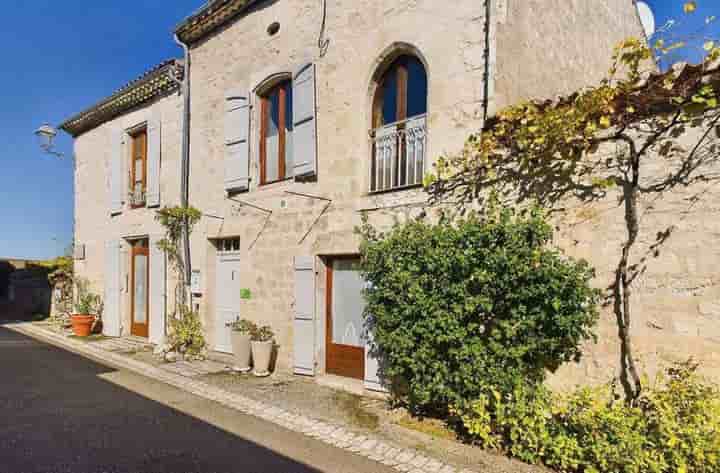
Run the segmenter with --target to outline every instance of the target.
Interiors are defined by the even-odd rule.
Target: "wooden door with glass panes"
[[[326,369],[327,373],[351,378],[364,379],[365,364],[364,339],[363,335],[364,327],[363,313],[365,306],[363,291],[365,283],[359,271],[359,257],[337,257],[330,261],[327,268],[326,308],[327,312],[326,341]]]
[[[140,337],[148,338],[149,334],[149,265],[149,246],[147,238],[141,240],[137,240],[132,243],[131,262],[131,334]]]

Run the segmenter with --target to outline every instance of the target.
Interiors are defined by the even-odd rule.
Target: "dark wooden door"
[[[149,271],[149,250],[147,240],[144,240],[134,243],[131,254],[131,334],[137,336],[147,338],[149,335],[149,293],[148,289]]]
[[[364,380],[365,362],[365,354],[363,338],[363,317],[364,303],[362,293],[364,284],[358,271],[359,259],[354,257],[333,258],[329,263],[327,269],[327,284],[326,297],[327,317],[326,340],[326,373]]]

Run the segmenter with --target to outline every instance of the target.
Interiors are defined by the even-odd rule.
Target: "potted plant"
[[[237,320],[229,324],[231,331],[231,341],[235,363],[234,370],[244,373],[251,371],[251,341],[254,334],[259,328],[252,321],[238,318]]]
[[[95,294],[88,290],[88,284],[81,282],[77,282],[77,297],[75,307],[75,312],[71,317],[71,321],[73,332],[77,337],[85,337],[89,336],[95,323],[102,303],[100,296]]]
[[[270,376],[269,368],[274,344],[274,334],[269,326],[263,326],[253,333],[251,345],[252,349],[252,354],[254,369],[254,375],[260,377]]]

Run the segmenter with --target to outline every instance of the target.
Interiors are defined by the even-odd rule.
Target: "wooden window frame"
[[[286,132],[285,127],[287,116],[287,88],[292,86],[292,80],[286,79],[275,84],[267,90],[264,94],[260,96],[261,106],[260,145],[260,185],[267,185],[286,180],[292,177],[287,175],[286,162]],[[267,181],[267,142],[266,142],[271,110],[271,101],[270,96],[276,92],[278,93],[278,120],[279,124],[278,131],[278,179],[271,181]]]
[[[403,54],[394,59],[386,70],[380,75],[373,100],[372,124],[373,128],[370,132],[370,137],[375,138],[375,130],[396,122],[398,131],[403,131],[406,127],[408,104],[408,90],[409,70],[406,61],[401,59],[414,56]],[[392,79],[396,82],[396,121],[389,123],[383,123],[384,94],[385,84]],[[393,185],[389,188],[381,190],[373,189],[373,182],[369,184],[370,194],[378,194],[420,187],[422,183],[402,186]],[[377,157],[374,145],[371,151],[371,179],[374,179],[377,172]],[[401,172],[400,159],[395,162],[395,175],[399,182]],[[398,155],[404,154],[406,145],[403,141],[398,148]]]
[[[142,160],[142,169],[143,173],[141,181],[142,185],[143,193],[147,192],[147,167],[148,158],[147,154],[148,142],[148,131],[146,126],[142,126],[142,127],[132,131],[129,135],[131,142],[130,169],[130,187],[133,193],[135,192],[136,173],[137,149],[139,137],[144,136],[140,159],[138,160]],[[142,203],[131,203],[130,207],[133,209],[142,208],[146,207],[146,197]]]

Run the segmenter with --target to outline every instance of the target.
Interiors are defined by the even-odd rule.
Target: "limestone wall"
[[[495,0],[494,19],[497,23],[495,33],[497,47],[493,60],[494,94],[491,101],[491,109],[495,111],[524,100],[553,98],[557,95],[570,93],[580,87],[595,84],[606,76],[611,64],[612,48],[620,41],[631,36],[644,37],[638,15],[631,0]]]
[[[87,132],[76,138],[75,143],[76,166],[75,177],[75,242],[86,246],[85,259],[75,261],[76,273],[90,281],[94,291],[102,295],[104,290],[106,262],[105,246],[107,241],[163,234],[163,229],[154,219],[156,209],[139,208],[131,209],[126,205],[122,214],[111,217],[109,211],[110,160],[112,155],[111,144],[113,130],[133,128],[145,122],[155,113],[159,114],[161,121],[161,205],[179,205],[181,122],[182,99],[177,95],[171,95],[149,104]],[[122,283],[123,315],[123,333],[129,334],[130,322],[128,281]],[[126,261],[123,269],[123,280],[128,270]],[[126,178],[122,181],[127,184],[130,179]]]
[[[242,248],[242,287],[250,290],[253,298],[242,302],[241,315],[274,328],[279,346],[279,369],[286,370],[292,366],[294,282],[293,257],[311,255],[317,257],[316,356],[319,372],[323,372],[325,327],[324,264],[327,256],[358,253],[358,240],[353,230],[365,213],[374,225],[385,226],[417,212],[427,196],[416,190],[370,195],[368,189],[370,154],[371,98],[375,89],[374,76],[393,54],[404,51],[418,54],[427,67],[429,81],[428,114],[428,161],[461,148],[468,134],[481,129],[485,88],[485,4],[477,0],[458,0],[449,4],[435,0],[340,0],[329,3],[326,34],[329,44],[323,56],[318,48],[321,22],[320,2],[285,0],[262,2],[191,48],[191,147],[190,202],[205,214],[192,237],[192,266],[201,271],[203,294],[194,301],[199,305],[211,348],[215,345],[215,238],[240,236]],[[498,0],[493,8],[492,57],[491,110],[521,98],[555,95],[598,79],[606,69],[613,43],[638,27],[631,1],[585,2]],[[87,259],[77,264],[79,273],[90,278],[98,291],[103,289],[105,240],[161,233],[150,209],[131,210],[111,219],[108,213],[110,138],[113,126],[131,127],[145,120],[153,106],[162,112],[162,205],[179,204],[181,98],[174,95],[92,130],[77,138],[76,207],[76,240],[87,245]],[[303,183],[290,180],[259,187],[259,108],[255,89],[272,75],[290,73],[309,60],[316,64],[317,88],[318,181]],[[224,99],[227,89],[247,90],[251,100],[251,191],[228,198],[224,190]],[[603,324],[602,346],[587,349],[591,353],[583,367],[566,370],[568,381],[588,373],[598,379],[615,364],[612,345],[617,338],[609,324]],[[619,239],[619,226],[599,221],[599,229],[609,232],[606,245]],[[613,262],[609,248],[594,255],[602,268]],[[266,32],[269,24],[280,22],[280,31],[272,37]],[[680,247],[676,251],[694,254],[692,248]],[[583,250],[570,245],[570,250],[584,256]],[[562,237],[573,242],[571,232]]]
[[[427,65],[429,80],[429,157],[459,149],[468,133],[481,127],[483,82],[484,6],[475,0],[457,0],[451,9],[433,0],[407,1],[345,0],[329,3],[327,23],[328,50],[321,58],[317,46],[320,29],[320,2],[289,0],[280,2],[266,2],[192,48],[192,183],[191,203],[208,213],[225,219],[205,218],[193,239],[194,268],[202,268],[208,291],[200,301],[212,346],[214,330],[214,285],[215,251],[208,237],[241,236],[243,255],[242,285],[252,291],[253,299],[243,302],[242,316],[273,326],[280,346],[279,363],[282,370],[291,366],[292,347],[293,257],[307,255],[321,256],[358,253],[358,243],[353,231],[364,209],[373,209],[424,198],[411,190],[374,197],[368,196],[370,109],[374,74],[386,56],[402,49],[417,51]],[[317,88],[318,180],[312,183],[284,182],[258,187],[259,109],[253,90],[272,74],[290,72],[307,60],[316,62]],[[251,191],[228,200],[222,187],[224,98],[226,90],[238,87],[252,94],[251,168]],[[322,371],[325,322],[322,261],[318,259],[317,358]],[[280,22],[280,33],[271,37],[265,32],[269,24]],[[241,202],[272,211],[271,215]],[[380,212],[371,211],[373,220],[378,221]],[[325,214],[313,225],[328,204]]]

